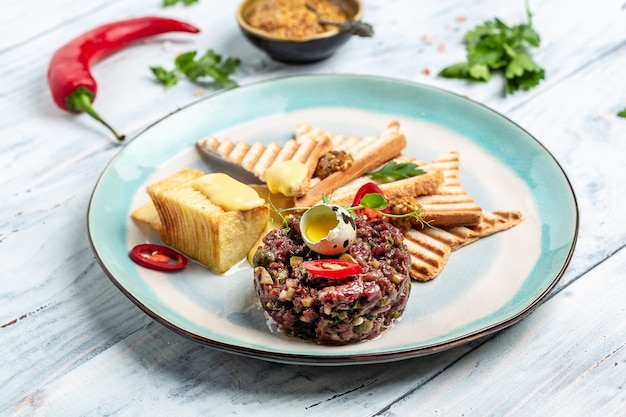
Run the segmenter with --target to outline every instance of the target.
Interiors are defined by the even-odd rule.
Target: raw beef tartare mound
[[[263,308],[276,323],[283,333],[322,344],[345,344],[375,338],[403,314],[411,289],[411,281],[409,276],[410,256],[403,241],[403,235],[397,228],[383,218],[368,219],[358,215],[355,220],[356,228],[356,239],[348,251],[339,258],[355,261],[361,266],[362,272],[347,277],[321,278],[310,273],[302,264],[306,261],[331,259],[311,250],[305,243],[301,235],[299,217],[290,217],[288,231],[276,228],[264,238],[264,246],[258,249],[254,258],[254,285]]]

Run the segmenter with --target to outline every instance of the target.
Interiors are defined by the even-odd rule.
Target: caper
[[[253,257],[253,264],[256,268],[256,266],[267,266],[271,263],[275,261],[275,257],[274,253],[270,250],[262,247],[257,250]]]
[[[288,269],[280,269],[275,272],[274,277],[280,284],[284,284],[289,276],[289,272],[286,270]]]
[[[372,330],[373,326],[373,321],[369,320],[364,320],[362,323],[357,326],[353,328],[355,333],[360,334],[366,334],[370,332]]]

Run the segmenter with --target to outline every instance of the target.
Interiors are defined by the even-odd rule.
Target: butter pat
[[[265,202],[252,187],[242,183],[227,175],[222,173],[215,173],[205,175],[193,181],[192,185],[195,189],[203,194],[216,205],[227,211],[247,211],[264,205]]]
[[[307,166],[303,163],[291,160],[287,160],[275,164],[268,168],[265,174],[266,183],[270,192],[274,194],[280,193],[286,196],[294,196],[294,189],[297,189],[304,182],[308,179],[309,174]]]

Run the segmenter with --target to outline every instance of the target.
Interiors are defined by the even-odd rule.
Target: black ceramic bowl
[[[240,5],[237,12],[237,20],[240,28],[245,37],[255,46],[265,52],[274,60],[287,63],[302,64],[316,62],[329,57],[341,46],[347,42],[352,35],[346,32],[340,32],[338,29],[321,33],[312,37],[302,38],[285,38],[272,36],[271,34],[251,26],[247,21],[250,15],[253,4],[261,0],[244,0]],[[362,0],[335,0],[346,14],[349,20],[360,20],[363,8]]]

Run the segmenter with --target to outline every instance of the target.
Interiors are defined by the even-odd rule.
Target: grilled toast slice
[[[352,203],[354,197],[361,186],[369,182],[376,182],[386,198],[390,200],[395,198],[404,197],[414,197],[434,194],[442,183],[444,178],[442,170],[437,167],[428,165],[412,157],[404,155],[393,159],[394,162],[401,163],[416,163],[418,167],[427,173],[386,183],[379,183],[366,174],[359,177],[353,180],[336,190],[332,195],[332,200],[334,204],[345,205]],[[372,169],[375,170],[381,169],[384,164]]]
[[[433,194],[429,195],[417,196],[416,200],[423,208],[421,214],[425,221],[431,225],[437,227],[466,225],[478,225],[481,221],[483,210],[469,195],[460,183],[458,177],[460,164],[459,159],[459,153],[455,150],[434,160],[427,167],[430,169],[440,169],[443,173],[443,181]]]
[[[520,223],[525,218],[521,212],[500,210],[491,212],[484,212],[478,225],[470,226],[460,226],[441,228],[434,228],[426,227],[419,229],[414,228],[404,233],[406,245],[411,255],[411,267],[410,274],[411,278],[417,281],[428,281],[434,279],[441,271],[447,263],[451,253],[460,248],[487,236],[509,229]]]
[[[202,152],[218,157],[225,161],[239,166],[253,174],[263,182],[266,182],[266,172],[274,164],[285,161],[296,161],[306,165],[307,175],[300,181],[294,184],[287,192],[288,196],[303,196],[309,191],[311,178],[315,171],[319,158],[332,149],[333,145],[328,133],[320,131],[318,135],[308,134],[298,140],[290,139],[282,146],[272,141],[267,145],[257,141],[251,145],[244,141],[234,142],[228,138],[220,140],[213,136],[206,139],[200,140],[196,143],[197,148]]]
[[[458,151],[453,151],[439,157],[428,164],[415,158],[404,155],[392,159],[399,163],[407,162],[415,163],[427,173],[425,174],[378,185],[388,200],[400,197],[415,197],[417,201],[422,207],[421,215],[424,220],[434,227],[465,225],[476,225],[480,223],[483,210],[468,194],[459,181],[458,176],[460,165]],[[363,175],[336,190],[332,195],[333,204],[346,205],[351,203],[360,186],[373,180],[367,175]]]
[[[406,146],[406,137],[400,131],[400,125],[398,121],[391,121],[379,136],[359,137],[351,137],[340,135],[333,135],[332,140],[335,150],[343,150],[352,155],[354,162],[348,169],[334,173],[323,179],[313,178],[311,182],[311,187],[307,194],[296,199],[296,204],[303,207],[310,206],[322,200],[322,196],[334,193],[337,189],[388,161],[400,155]]]

